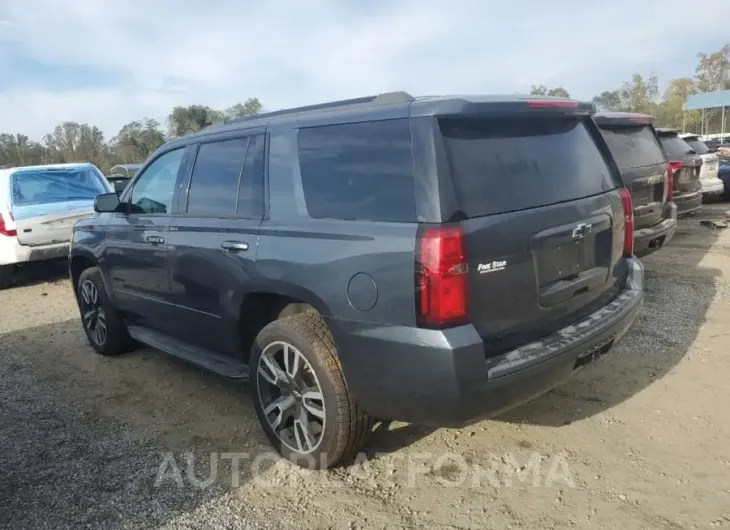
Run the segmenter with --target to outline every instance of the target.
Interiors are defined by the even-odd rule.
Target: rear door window
[[[582,119],[573,117],[540,118],[441,118],[440,127],[457,195],[464,213],[468,218],[538,207],[576,199],[602,193],[617,187],[608,165]]]
[[[665,158],[660,146],[650,126],[601,126],[601,132],[609,147],[620,169],[627,169],[665,163]]]
[[[248,144],[248,138],[233,139],[201,144],[196,158],[192,175],[188,197],[187,213],[201,215],[219,215],[228,216],[235,215],[239,182]]]
[[[660,139],[665,150],[670,157],[682,157],[691,154],[693,150],[687,142],[675,135],[670,135],[666,136],[660,136]]]
[[[315,218],[404,222],[414,222],[416,218],[412,152],[409,121],[405,119],[390,120],[308,128],[298,132],[299,161],[305,202],[309,215]]]
[[[710,153],[710,151],[704,142],[703,142],[697,138],[688,138],[683,140],[697,153],[701,155]]]

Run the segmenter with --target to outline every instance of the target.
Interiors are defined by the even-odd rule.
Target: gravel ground
[[[701,227],[697,218],[683,221],[671,245],[646,259],[647,294],[645,311],[631,332],[609,355],[582,371],[564,386],[501,417],[456,431],[397,424],[377,428],[364,463],[324,473],[306,473],[273,458],[244,389],[145,348],[113,360],[96,355],[85,342],[63,266],[30,268],[16,287],[0,293],[0,528],[373,528],[396,527],[463,528],[563,528],[568,526],[618,528],[730,528],[730,418],[725,407],[730,401],[730,362],[727,358],[730,274],[730,230],[716,231]],[[722,216],[728,204],[706,205],[703,217]],[[244,459],[236,466],[226,453],[234,453]]]

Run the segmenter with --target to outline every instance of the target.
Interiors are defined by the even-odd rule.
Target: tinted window
[[[664,163],[665,157],[655,136],[650,127],[622,126],[602,126],[601,131],[620,169],[627,169]]]
[[[683,140],[698,154],[708,154],[710,151],[704,142],[703,142],[697,138],[688,138]]]
[[[299,157],[302,183],[306,205],[310,216],[318,218],[355,219],[402,222],[416,221],[412,154],[409,123],[407,119],[400,119],[303,129],[298,132]]]
[[[184,152],[183,148],[166,153],[155,160],[144,172],[136,182],[132,191],[130,213],[155,213],[159,214],[170,213],[176,180]]]
[[[193,214],[222,215],[235,215],[239,180],[248,142],[247,137],[229,140],[201,144],[194,165],[189,192],[187,212]]]
[[[682,157],[691,154],[692,148],[682,139],[675,135],[671,135],[667,136],[660,136],[661,142],[668,156],[673,157]]]
[[[265,135],[259,135],[250,138],[243,168],[243,173],[240,187],[237,214],[247,217],[261,217],[263,214],[264,192],[264,167],[265,145]]]
[[[479,118],[452,118],[439,120],[457,195],[465,215],[472,217],[530,208],[572,200],[604,192],[617,187],[609,168],[584,123],[579,118],[540,118],[483,119]]]

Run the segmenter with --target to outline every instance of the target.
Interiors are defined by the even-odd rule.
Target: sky
[[[257,96],[268,110],[400,90],[416,95],[529,92],[531,84],[565,87],[574,98],[589,99],[601,91],[617,88],[635,72],[658,75],[660,86],[671,78],[694,74],[698,52],[715,52],[730,40],[727,17],[711,15],[728,11],[727,0],[703,0],[701,18],[686,0],[614,0],[591,2],[584,0],[500,0],[277,0],[251,2],[237,0],[0,0],[0,132],[23,133],[37,140],[67,119],[97,125],[111,138],[125,123],[148,116],[163,123],[174,105],[204,104],[220,109]]]

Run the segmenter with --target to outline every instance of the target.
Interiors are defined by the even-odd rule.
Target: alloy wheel
[[[326,422],[323,392],[312,366],[298,349],[287,342],[275,341],[266,346],[258,360],[257,373],[257,382],[259,399],[266,420],[280,441],[290,449],[302,454],[307,454],[315,451],[322,441]]]
[[[80,302],[83,324],[88,332],[89,337],[96,345],[101,346],[105,343],[107,335],[107,324],[106,317],[98,290],[92,281],[86,280],[81,287],[81,298]]]

